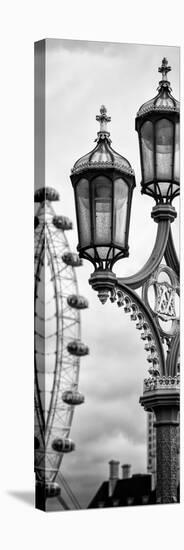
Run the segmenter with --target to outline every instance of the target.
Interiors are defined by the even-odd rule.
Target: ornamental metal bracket
[[[136,327],[140,332],[140,336],[144,343],[144,350],[148,353],[147,360],[150,365],[148,371],[153,376],[165,376],[166,372],[166,363],[162,343],[157,325],[152,316],[150,311],[139,296],[131,289],[117,280],[110,293],[110,298],[111,302],[117,302],[118,307],[123,307],[125,313],[130,314],[131,321],[136,321]]]
[[[179,259],[178,259],[173,240],[171,227],[170,226],[169,233],[167,243],[165,250],[164,256],[166,261],[166,264],[173,269],[179,279],[179,274],[180,268],[179,263]]]
[[[171,206],[166,204],[164,205],[157,205],[153,208],[151,216],[158,225],[156,240],[151,254],[149,258],[145,264],[137,273],[127,277],[120,278],[119,281],[133,289],[137,289],[141,287],[151,276],[154,271],[157,270],[164,256],[165,256],[166,262],[169,267],[173,268],[177,275],[179,276],[179,264],[173,241],[172,236],[171,228],[171,224],[174,220],[176,216],[176,210]]]

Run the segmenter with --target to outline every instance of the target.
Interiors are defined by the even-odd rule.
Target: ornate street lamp
[[[179,194],[179,103],[171,94],[171,90],[170,83],[167,79],[167,74],[171,69],[166,58],[163,58],[161,67],[158,69],[162,74],[162,80],[159,82],[158,93],[155,97],[142,105],[137,113],[136,122],[136,130],[138,131],[139,139],[142,177],[142,193],[152,196],[156,201],[156,203],[172,203],[173,198]]]
[[[77,219],[79,240],[78,249],[80,257],[88,259],[95,266],[95,279],[92,278],[93,286],[97,285],[102,303],[106,301],[109,289],[114,285],[115,275],[112,271],[112,267],[118,259],[129,256],[128,240],[132,195],[135,184],[135,179],[134,172],[128,160],[112,149],[111,145],[110,134],[107,130],[107,124],[112,119],[107,114],[106,108],[103,104],[100,109],[100,115],[96,115],[96,120],[100,122],[100,130],[97,135],[97,145],[92,151],[77,161],[72,169],[71,180],[74,188]],[[104,274],[108,284],[104,291]]]
[[[74,188],[77,217],[79,240],[78,249],[81,257],[85,258],[92,262],[96,269],[111,269],[114,264],[118,259],[128,256],[128,239],[132,194],[135,183],[134,173],[129,162],[123,157],[112,149],[111,145],[110,134],[107,130],[107,124],[112,119],[107,114],[106,108],[102,105],[100,109],[100,115],[96,115],[96,120],[100,122],[100,130],[97,135],[97,145],[92,151],[77,161],[72,170],[71,180]]]
[[[157,438],[157,501],[163,503],[177,501],[177,436],[179,401],[179,323],[176,302],[179,292],[179,264],[172,236],[171,225],[177,214],[172,202],[179,193],[179,104],[171,94],[170,84],[167,79],[167,74],[171,69],[165,57],[159,70],[162,74],[157,96],[143,105],[138,111],[136,119],[136,127],[139,137],[142,177],[141,185],[142,192],[153,197],[156,203],[150,215],[158,225],[156,241],[149,259],[139,272],[128,277],[117,278],[111,269],[117,260],[128,256],[128,237],[132,194],[135,183],[134,173],[128,161],[112,149],[107,124],[110,120],[103,105],[100,110],[100,115],[96,117],[100,124],[96,147],[74,164],[71,177],[75,195],[79,241],[78,247],[79,255],[93,263],[95,269],[88,281],[98,294],[103,305],[108,298],[124,309],[136,323],[136,327],[140,332],[145,348],[149,365],[149,378],[144,381],[144,391],[140,401],[146,410],[154,412],[156,418]],[[149,292],[152,286],[155,303],[150,303]],[[142,287],[142,299],[134,290]],[[163,257],[167,265],[161,264]]]

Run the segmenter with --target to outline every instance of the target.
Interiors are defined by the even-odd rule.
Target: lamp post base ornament
[[[108,298],[110,293],[113,289],[117,281],[115,273],[114,273],[110,270],[95,270],[91,275],[89,280],[89,284],[93,287],[92,288],[98,292],[98,296],[100,300],[103,305],[105,304]]]

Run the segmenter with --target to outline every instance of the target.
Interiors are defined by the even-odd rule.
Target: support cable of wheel
[[[75,507],[75,509],[81,509],[81,507],[76,497],[72,491],[71,488],[63,475],[59,469],[59,471],[57,477],[57,481],[61,482],[60,483],[64,488],[69,498],[71,499],[72,503]]]

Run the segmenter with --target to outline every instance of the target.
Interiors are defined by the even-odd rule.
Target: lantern
[[[71,180],[74,189],[77,219],[79,244],[78,245],[79,256],[87,259],[92,262],[96,269],[111,269],[113,265],[119,258],[128,256],[128,239],[132,194],[135,183],[134,173],[129,162],[123,157],[113,150],[111,146],[110,134],[107,130],[107,124],[111,119],[107,114],[106,108],[102,105],[100,109],[100,115],[95,117],[100,123],[100,130],[97,135],[97,145],[92,151],[77,161],[72,169]]]
[[[141,106],[137,114],[136,121],[136,128],[139,138],[142,178],[141,184],[143,193],[151,196],[155,199],[157,204],[162,203],[172,204],[172,201],[179,193],[179,103],[171,94],[171,90],[170,83],[167,79],[167,73],[172,69],[168,65],[167,59],[163,58],[161,67],[157,70],[162,73],[162,80],[159,82],[158,93],[156,97]]]

